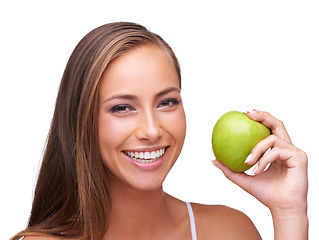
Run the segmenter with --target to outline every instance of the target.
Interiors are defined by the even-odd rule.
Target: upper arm
[[[257,229],[247,215],[237,210],[224,206],[212,206],[198,205],[194,207],[195,220],[197,231],[198,238],[201,239],[243,239],[247,240],[252,239],[252,240],[261,239]]]

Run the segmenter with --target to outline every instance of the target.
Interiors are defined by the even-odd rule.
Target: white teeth
[[[146,159],[150,159],[150,155],[152,155],[148,152],[145,152],[144,155],[145,160]]]
[[[140,162],[144,163],[148,163],[156,161],[159,158],[163,156],[165,152],[165,148],[159,150],[150,152],[138,152],[124,151],[125,153],[133,159]]]

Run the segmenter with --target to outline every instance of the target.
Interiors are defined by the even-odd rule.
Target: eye
[[[168,107],[172,106],[177,105],[181,102],[181,100],[177,100],[177,99],[172,98],[170,99],[166,99],[160,102],[161,103],[157,106],[160,107]]]
[[[132,107],[128,105],[117,105],[113,107],[112,107],[110,111],[113,113],[126,113],[132,110],[134,110],[133,107]]]

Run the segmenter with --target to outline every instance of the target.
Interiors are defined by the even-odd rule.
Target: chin
[[[138,181],[131,182],[131,186],[137,190],[144,191],[154,191],[162,188],[162,185],[164,181],[164,179],[156,179],[158,180],[150,179],[142,179],[144,180],[139,179]]]

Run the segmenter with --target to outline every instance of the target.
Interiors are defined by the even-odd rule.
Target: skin
[[[185,203],[163,192],[162,183],[179,155],[185,138],[186,124],[183,106],[181,100],[177,75],[170,60],[164,51],[156,46],[148,45],[133,49],[113,61],[104,74],[101,82],[99,96],[98,133],[101,155],[105,165],[109,168],[111,175],[108,180],[110,192],[112,197],[111,221],[104,239],[144,239],[191,239],[191,233],[188,213]],[[307,207],[306,199],[307,191],[307,155],[293,146],[286,130],[281,122],[268,113],[259,111],[252,111],[247,114],[251,119],[261,122],[269,128],[273,134],[258,144],[252,151],[246,164],[254,164],[262,153],[271,148],[260,160],[255,171],[256,176],[248,176],[244,173],[235,173],[216,160],[213,161],[214,165],[223,171],[226,177],[254,196],[269,208],[273,217],[275,233],[275,239],[307,239],[308,220],[306,211]],[[198,239],[261,239],[260,235],[249,218],[241,212],[225,206],[196,204],[192,203],[195,218],[197,235]],[[142,151],[163,148],[167,148],[161,165],[153,169],[144,169],[137,166],[129,160],[123,151],[130,150]],[[29,237],[25,239],[48,240],[55,238]],[[263,171],[268,163],[272,163],[268,170]]]

